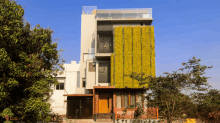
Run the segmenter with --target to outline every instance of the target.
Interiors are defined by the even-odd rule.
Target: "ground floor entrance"
[[[85,97],[87,96],[79,97],[74,97],[70,96],[72,97],[67,97],[67,115],[68,119],[92,119],[93,117],[93,112],[92,114],[93,108],[93,97]]]
[[[95,121],[103,120],[103,119],[111,121],[115,121],[115,119],[134,119],[136,118],[135,113],[137,106],[141,106],[144,110],[144,111],[148,112],[148,115],[139,117],[142,119],[150,118],[151,119],[157,119],[158,117],[158,112],[157,108],[154,108],[146,107],[143,94],[146,93],[146,89],[130,89],[126,88],[122,89],[116,89],[112,86],[95,86],[92,94],[77,94],[69,96],[67,95],[68,96],[67,101],[67,115],[69,119],[92,119]],[[124,109],[128,109],[127,110],[126,114],[122,114]]]
[[[99,96],[99,113],[110,113],[110,109],[109,106],[111,102],[109,102],[110,94],[111,93],[104,92],[102,93],[100,93]]]

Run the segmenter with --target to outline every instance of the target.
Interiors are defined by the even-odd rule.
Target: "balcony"
[[[95,58],[95,48],[89,48],[88,51],[88,58]]]
[[[93,11],[93,13],[96,13],[96,19],[107,19],[107,20],[111,19],[115,20],[119,19],[123,19],[124,21],[124,19],[129,20],[129,19],[133,20],[136,19],[141,20],[141,19],[145,20],[148,19],[152,19],[152,8],[141,8],[143,9],[137,8],[139,9],[98,9]]]
[[[103,32],[98,32],[97,35],[97,43],[96,47],[98,49],[96,49],[97,51],[95,55],[97,59],[110,59],[110,57],[113,52],[113,35],[111,31],[101,31]]]

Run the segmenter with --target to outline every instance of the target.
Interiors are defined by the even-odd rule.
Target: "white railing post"
[[[110,18],[110,9],[109,11],[109,20]]]
[[[137,9],[137,13],[136,20],[138,17],[138,11]]]

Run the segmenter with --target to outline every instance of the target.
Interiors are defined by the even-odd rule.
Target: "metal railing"
[[[83,6],[82,9],[82,14],[94,14],[96,15],[96,19],[137,19],[152,18],[152,8],[135,8],[119,9],[97,9],[97,6]]]
[[[137,19],[152,18],[152,8],[145,8],[141,9],[122,9],[124,10],[118,9],[102,9],[104,10],[98,9],[96,12],[96,19]]]
[[[92,11],[97,9],[97,6],[82,6],[82,14],[92,14]]]
[[[95,48],[89,48],[88,51],[88,58],[95,58]]]

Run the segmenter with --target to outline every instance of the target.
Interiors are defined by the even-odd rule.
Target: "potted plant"
[[[9,121],[9,118],[13,116],[14,116],[14,115],[11,110],[10,108],[5,108],[7,109],[4,109],[2,113],[0,115],[1,116],[4,118],[6,118],[6,122],[5,120],[4,123],[14,123],[11,121]]]

